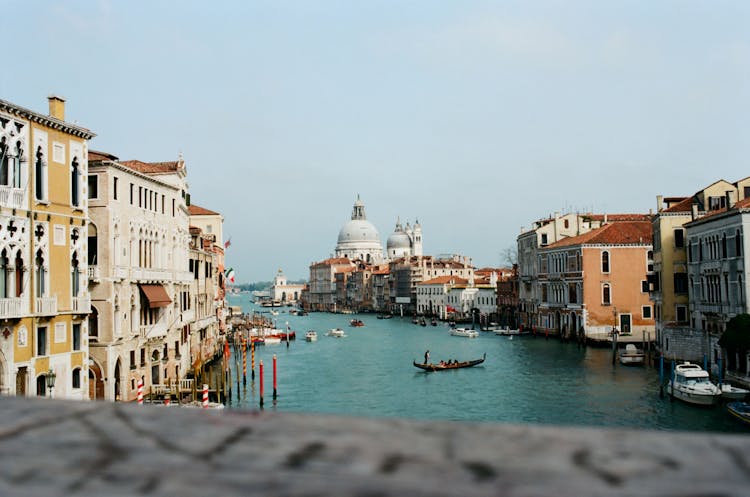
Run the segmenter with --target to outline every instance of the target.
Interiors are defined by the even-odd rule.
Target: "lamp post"
[[[46,377],[46,384],[49,391],[49,396],[52,397],[52,393],[54,389],[56,379],[56,375],[54,371],[51,369],[47,372]]]

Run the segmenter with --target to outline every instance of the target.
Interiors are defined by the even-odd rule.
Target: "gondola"
[[[413,360],[413,365],[418,368],[429,372],[436,371],[440,371],[463,368],[472,367],[476,365],[481,364],[485,361],[486,357],[486,352],[481,359],[474,360],[455,363],[451,364],[419,363]]]

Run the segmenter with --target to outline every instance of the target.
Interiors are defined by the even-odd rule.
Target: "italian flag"
[[[230,283],[234,283],[235,281],[235,276],[233,268],[229,268],[226,272],[226,278]]]

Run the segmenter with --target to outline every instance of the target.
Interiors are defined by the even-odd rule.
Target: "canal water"
[[[267,310],[251,304],[248,293],[229,297],[229,305],[241,305],[246,313],[265,311],[264,316],[276,318],[278,328],[296,331],[297,340],[286,343],[256,347],[256,379],[251,381],[249,350],[247,383],[238,396],[235,382],[230,408],[259,408],[259,360],[264,362],[264,408],[289,412],[324,413],[374,417],[399,417],[426,420],[438,420],[620,427],[645,429],[726,432],[747,432],[746,428],[730,417],[723,405],[710,408],[695,407],[659,396],[658,369],[613,365],[611,350],[564,344],[555,339],[525,336],[511,339],[486,332],[473,339],[451,336],[445,323],[424,327],[412,324],[409,318],[377,319],[375,314],[350,315],[317,313],[301,316],[288,314],[286,308],[278,308],[279,316],[271,317]],[[455,359],[461,361],[486,357],[485,364],[476,367],[429,374],[414,367],[412,361],[422,362],[427,349],[432,361]],[[277,355],[278,399],[273,401],[272,356]],[[326,336],[327,330],[338,327],[346,332],[344,339]],[[303,335],[309,328],[318,331],[317,342],[306,342]],[[361,319],[366,326],[356,328],[348,325],[351,318]],[[232,377],[236,378],[234,356],[231,361]]]

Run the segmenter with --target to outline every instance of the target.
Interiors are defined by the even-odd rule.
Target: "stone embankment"
[[[499,496],[746,496],[750,487],[750,436],[654,432],[601,429],[369,419],[254,411],[207,410],[1,397],[0,430],[0,495],[4,497],[27,496],[274,496]]]

